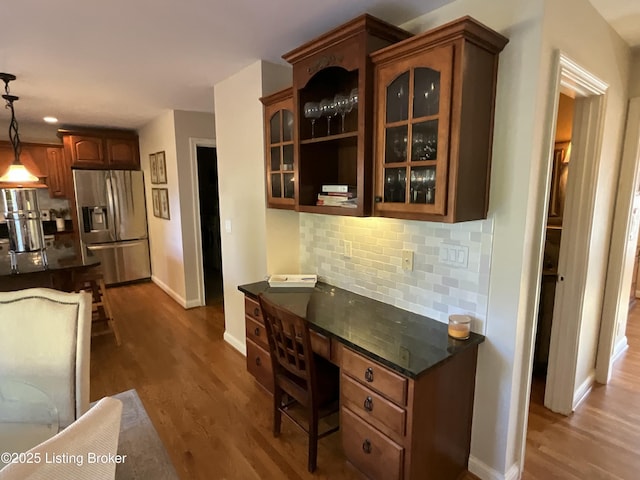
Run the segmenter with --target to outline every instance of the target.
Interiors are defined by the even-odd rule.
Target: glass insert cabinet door
[[[416,58],[407,58],[381,67],[376,71],[378,112],[376,131],[378,137],[376,157],[376,210],[397,212],[402,211],[428,213],[442,215],[446,213],[451,95],[451,83],[453,59],[452,47],[442,47]]]
[[[295,173],[294,150],[294,120],[292,100],[287,99],[271,105],[265,104],[266,171],[267,177],[267,202],[270,207],[285,208],[294,208],[295,200]]]

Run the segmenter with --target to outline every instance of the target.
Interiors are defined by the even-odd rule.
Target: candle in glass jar
[[[470,329],[471,317],[467,315],[459,315],[455,314],[449,316],[448,335],[453,338],[460,340],[468,339],[470,335]]]

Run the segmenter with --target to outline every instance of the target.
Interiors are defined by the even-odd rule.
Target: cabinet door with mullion
[[[376,130],[376,197],[375,209],[377,214],[393,216],[424,214],[445,215],[447,202],[449,165],[449,150],[453,57],[453,46],[444,46],[419,55],[405,57],[376,69],[376,97],[377,107]]]
[[[296,169],[294,161],[294,125],[292,89],[289,88],[261,99],[264,105],[266,174],[267,206],[272,208],[295,209],[295,177]]]

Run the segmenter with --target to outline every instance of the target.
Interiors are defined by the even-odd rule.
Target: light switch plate
[[[347,258],[351,258],[352,256],[352,242],[347,240],[345,240],[344,243],[344,256]]]
[[[468,268],[468,261],[469,249],[467,246],[442,243],[440,246],[439,257],[440,263],[446,265],[459,268]]]
[[[409,271],[413,271],[413,266],[414,252],[410,250],[402,250],[402,266],[403,270]]]

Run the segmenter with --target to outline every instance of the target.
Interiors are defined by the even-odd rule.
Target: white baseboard
[[[226,331],[225,330],[223,337],[224,340],[241,353],[245,356],[246,356],[246,346],[245,342],[239,340],[235,337],[230,334]]]
[[[151,280],[173,299],[184,308],[189,308],[185,299],[157,277],[152,274]]]
[[[619,358],[628,348],[628,343],[626,335],[623,338],[618,341],[614,347],[614,350],[611,359],[611,365],[613,365]]]
[[[519,480],[520,476],[519,468],[517,463],[513,464],[507,471],[505,474],[500,473],[487,465],[472,455],[470,455],[468,465],[468,470],[482,480]]]
[[[184,307],[187,309],[203,306],[204,306],[204,303],[199,299],[194,299],[186,301]]]
[[[592,389],[593,385],[595,381],[595,370],[593,370],[588,376],[585,380],[575,391],[573,397],[573,410],[575,410],[580,404],[585,399]]]

